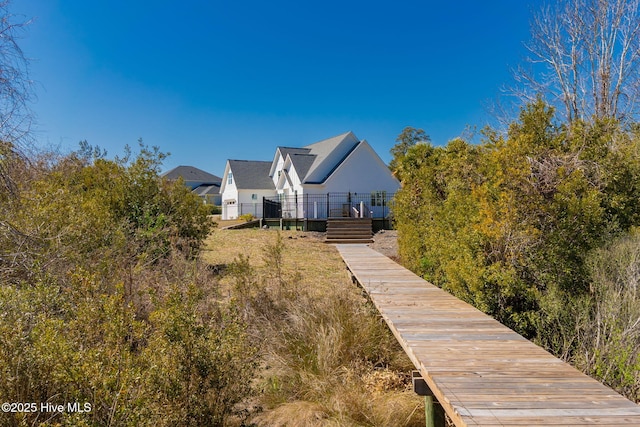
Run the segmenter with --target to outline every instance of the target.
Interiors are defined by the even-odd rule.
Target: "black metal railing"
[[[385,192],[357,193],[338,193],[291,195],[281,195],[273,197],[263,198],[262,208],[259,214],[251,212],[255,217],[272,218],[324,219],[338,217],[358,217],[385,218],[389,217],[394,194]],[[250,208],[257,212],[253,204]],[[241,205],[241,211],[246,210]]]
[[[259,202],[257,203],[239,203],[238,216],[249,214],[253,215],[256,218],[260,218],[267,217],[263,215],[264,209],[264,204]]]

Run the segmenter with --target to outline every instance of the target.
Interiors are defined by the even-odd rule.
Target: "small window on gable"
[[[229,171],[227,178],[227,184],[232,184],[233,182],[233,176],[231,171]]]

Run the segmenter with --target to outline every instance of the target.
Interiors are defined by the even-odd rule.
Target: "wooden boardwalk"
[[[425,281],[413,273],[365,245],[336,245],[349,270],[365,290],[445,411],[457,426],[584,426],[589,425],[612,426],[640,426],[640,407],[597,381],[587,376],[478,310]]]

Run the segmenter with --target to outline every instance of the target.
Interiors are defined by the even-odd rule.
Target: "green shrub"
[[[44,415],[39,413],[0,414],[0,425],[222,425],[243,411],[238,404],[250,394],[255,352],[246,337],[246,327],[232,302],[220,298],[214,276],[196,259],[200,248],[212,225],[200,200],[183,186],[161,180],[158,172],[163,153],[141,146],[139,155],[133,161],[128,153],[123,159],[108,160],[85,143],[80,151],[63,156],[46,153],[30,160],[19,158],[6,170],[16,171],[22,179],[11,179],[20,185],[0,206],[0,341],[0,400],[7,402],[89,403],[93,410],[86,414],[64,412]]]
[[[248,222],[253,221],[255,218],[256,217],[252,214],[248,213],[246,214],[240,215],[238,218],[243,221]]]
[[[222,207],[220,206],[209,204],[207,204],[205,205],[208,210],[209,215],[218,215],[222,213]]]

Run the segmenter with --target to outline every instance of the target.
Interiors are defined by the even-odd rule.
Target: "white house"
[[[251,213],[256,216],[260,213],[262,209],[263,197],[272,197],[275,193],[275,187],[269,176],[269,171],[271,167],[271,162],[265,161],[227,160],[220,190],[222,206],[222,219],[236,219],[239,215]]]
[[[391,173],[387,166],[365,140],[359,140],[352,132],[348,132],[301,148],[285,147],[277,147],[273,160],[269,162],[245,162],[247,167],[240,168],[233,160],[228,161],[221,189],[223,205],[223,219],[231,219],[251,208],[251,205],[244,205],[240,199],[247,200],[246,193],[258,197],[258,202],[262,204],[262,196],[281,202],[281,213],[282,217],[303,218],[321,218],[346,214],[351,210],[366,205],[368,213],[383,215],[377,212],[386,199],[386,195],[394,194],[400,187],[400,183]],[[252,175],[245,180],[254,188],[249,189],[245,183],[240,182],[238,173]],[[265,175],[257,176],[263,173],[266,164],[268,164]],[[240,207],[232,207],[234,199]],[[224,206],[228,206],[226,216]],[[264,179],[269,180],[270,186]],[[238,181],[234,188],[234,181]]]

